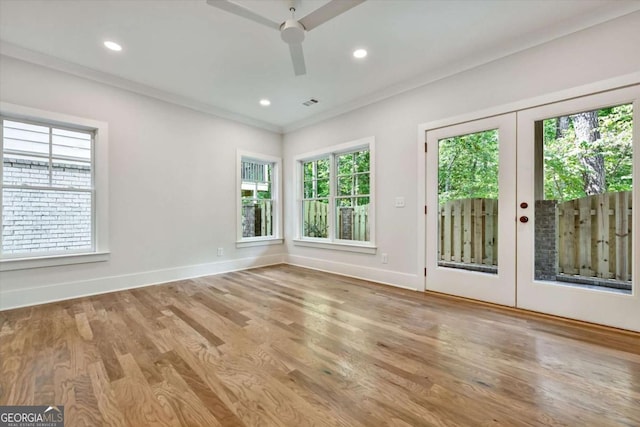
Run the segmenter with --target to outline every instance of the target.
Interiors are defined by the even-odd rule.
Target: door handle
[[[526,216],[521,216],[519,219],[520,222],[523,223],[527,223],[529,220],[530,219]]]

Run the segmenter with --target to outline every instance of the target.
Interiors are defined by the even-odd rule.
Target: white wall
[[[109,127],[109,224],[111,257],[107,262],[25,270],[0,272],[0,308],[17,306],[207,274],[255,265],[282,261],[285,248],[281,245],[236,249],[236,182],[236,148],[280,157],[282,135],[226,120],[39,66],[2,56],[0,60],[0,99],[5,102],[107,122]],[[217,257],[217,247],[224,247],[224,257]]]
[[[288,238],[288,258],[291,263],[328,270],[417,289],[423,285],[422,268],[418,261],[419,239],[423,239],[417,213],[418,205],[417,134],[419,124],[512,103],[640,71],[640,13],[636,13],[618,19],[499,60],[323,122],[286,134],[284,138],[285,185],[286,205],[285,217],[294,215],[296,207],[292,171],[293,159],[296,155],[320,148],[369,136],[376,137],[377,163],[376,231],[378,252],[375,256],[294,246]],[[406,208],[394,208],[395,196],[405,196]],[[286,235],[291,238],[296,234],[291,221],[287,221]],[[380,253],[389,253],[389,264],[381,264]]]

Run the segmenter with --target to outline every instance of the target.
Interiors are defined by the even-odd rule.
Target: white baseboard
[[[316,258],[307,257],[289,254],[285,256],[287,264],[355,278],[410,290],[417,290],[421,284],[418,276],[414,274],[403,273],[389,270],[379,269],[352,264],[343,263]]]
[[[147,286],[180,280],[235,271],[264,266],[285,263],[286,254],[272,255],[187,266],[122,275],[49,285],[0,292],[0,311],[82,297]]]
[[[247,258],[143,272],[49,285],[0,292],[0,311],[77,298],[148,286],[186,279],[284,263],[325,272],[361,279],[405,289],[414,290],[418,289],[419,279],[416,275],[314,258],[283,254],[277,254],[252,258]]]

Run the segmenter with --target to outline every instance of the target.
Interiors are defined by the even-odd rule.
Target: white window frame
[[[283,231],[282,180],[282,159],[278,157],[252,152],[241,150],[237,150],[236,173],[236,234],[237,238],[236,243],[236,248],[282,244],[284,240],[282,235]],[[272,195],[273,235],[269,236],[243,237],[242,228],[242,199],[241,195],[242,183],[242,160],[253,161],[272,164]]]
[[[294,158],[295,183],[296,219],[296,237],[293,241],[293,245],[371,254],[375,254],[377,250],[376,244],[375,197],[376,193],[375,176],[375,137],[371,136],[299,155]],[[336,184],[336,158],[340,155],[363,149],[369,149],[370,163],[370,192],[369,196],[370,202],[369,219],[370,241],[366,242],[340,239],[336,238],[335,228]],[[305,237],[303,231],[303,209],[302,204],[304,196],[303,169],[303,163],[329,156],[330,165],[329,194],[329,204],[328,209],[330,213],[328,220],[328,238]]]
[[[18,105],[0,101],[0,115],[4,118],[27,122],[33,122],[47,126],[64,128],[74,130],[93,132],[92,161],[93,188],[92,193],[92,246],[89,250],[49,253],[42,253],[9,255],[3,256],[0,252],[0,271],[8,271],[106,261],[109,259],[108,204],[108,125],[103,122]],[[2,126],[0,126],[0,158],[3,151],[3,143]],[[0,188],[5,188],[1,185],[2,181],[3,167],[0,167]],[[0,197],[0,215],[2,211],[2,197]]]

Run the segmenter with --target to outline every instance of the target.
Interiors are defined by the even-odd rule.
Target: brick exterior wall
[[[261,224],[261,210],[259,206],[251,205],[241,207],[243,212],[242,219],[242,237],[251,237],[260,236]]]
[[[91,248],[92,223],[91,192],[54,191],[3,189],[2,250],[4,254],[10,254],[87,249]],[[49,167],[48,162],[8,159],[4,160],[3,179],[5,184],[49,185]],[[52,167],[52,180],[53,186],[91,188],[91,173],[89,165],[75,165],[54,163]]]
[[[339,237],[340,239],[351,240],[353,239],[353,220],[354,208],[340,208],[340,214],[338,217],[340,221],[339,228],[340,226]]]
[[[542,280],[555,281],[558,273],[557,223],[557,200],[539,200],[535,202],[535,280]]]

